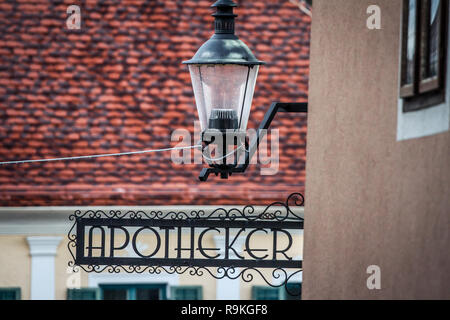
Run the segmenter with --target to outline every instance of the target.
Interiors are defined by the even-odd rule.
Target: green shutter
[[[17,288],[0,288],[0,300],[21,300],[21,288]]]
[[[95,288],[84,288],[80,289],[67,289],[67,300],[98,300],[99,294],[98,295],[98,290]]]
[[[274,288],[265,286],[253,286],[252,289],[252,300],[280,300],[280,293],[278,288]]]
[[[301,282],[292,282],[294,283],[289,283],[286,285],[287,289],[283,286],[280,288],[282,300],[301,300],[302,284]],[[289,294],[292,293],[293,295]]]
[[[203,298],[202,290],[202,286],[175,286],[171,287],[171,299],[176,300],[202,300]]]
[[[166,292],[167,284],[163,283],[164,284],[120,284],[106,285],[100,284],[101,295],[101,299],[106,300],[166,300],[167,298]]]

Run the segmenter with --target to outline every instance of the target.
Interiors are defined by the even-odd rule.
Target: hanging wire
[[[158,149],[148,150],[144,150],[128,152],[119,153],[99,154],[79,156],[53,158],[35,159],[17,160],[0,162],[0,166],[1,165],[24,164],[25,163],[50,162],[55,161],[68,161],[75,160],[96,158],[118,156],[131,155],[151,153],[172,151],[175,150],[181,150],[194,149],[198,148],[201,149],[203,148],[201,144],[195,144],[197,145],[182,147],[177,147]],[[229,153],[223,156],[216,158],[209,158],[203,154],[204,158],[209,161],[219,161],[235,153],[243,147],[245,146],[243,144]]]
[[[29,163],[42,162],[59,161],[74,160],[85,159],[105,157],[118,156],[130,155],[141,154],[170,151],[175,150],[182,150],[189,149],[202,148],[202,145],[193,145],[195,146],[177,147],[160,149],[146,150],[127,152],[119,153],[101,154],[89,155],[69,157],[52,158],[42,159],[32,159],[22,160],[10,161],[0,162],[0,165],[18,164]]]
[[[221,157],[217,158],[210,158],[206,156],[203,153],[203,158],[209,161],[213,161],[213,162],[222,160],[228,157],[244,147],[245,152],[246,151],[249,152],[249,150],[245,149],[245,147],[246,146],[242,145],[241,146],[233,150],[227,154]]]

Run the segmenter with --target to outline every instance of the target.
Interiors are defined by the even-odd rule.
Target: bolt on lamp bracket
[[[257,131],[257,137],[249,147],[248,142],[244,143],[246,147],[245,152],[245,160],[243,164],[237,165],[210,165],[210,168],[203,168],[199,176],[199,181],[207,181],[210,174],[220,175],[222,179],[226,179],[234,173],[244,173],[250,163],[251,159],[258,148],[261,140],[265,137],[266,131],[270,126],[277,112],[292,113],[308,113],[308,103],[289,103],[273,102],[264,117]],[[211,140],[203,141],[208,145],[212,143]]]

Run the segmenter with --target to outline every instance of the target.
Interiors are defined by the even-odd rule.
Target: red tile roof
[[[169,139],[173,128],[184,128],[193,132],[193,123],[197,115],[188,69],[180,62],[191,58],[200,45],[213,34],[211,1],[178,0],[174,1],[114,1],[88,0],[80,2],[82,23],[82,30],[70,30],[66,27],[67,7],[77,1],[21,0],[0,3],[0,161],[70,156],[162,148],[176,144]],[[65,205],[112,205],[221,204],[267,203],[272,200],[284,199],[290,192],[303,191],[305,177],[306,117],[285,115],[273,122],[273,128],[280,128],[280,161],[278,175],[260,176],[259,165],[253,166],[245,173],[223,180],[213,176],[205,184],[197,180],[201,165],[176,165],[171,162],[169,152],[164,153],[70,161],[0,166],[0,206]],[[236,31],[239,36],[252,50],[258,58],[270,64],[261,68],[256,87],[249,128],[256,128],[272,101],[299,102],[307,100],[309,65],[310,19],[288,0],[265,1],[238,1]]]

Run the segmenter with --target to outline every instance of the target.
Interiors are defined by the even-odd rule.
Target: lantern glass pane
[[[209,128],[220,129],[237,129],[246,130],[249,115],[259,66],[227,65],[189,65],[190,72],[202,131]]]

